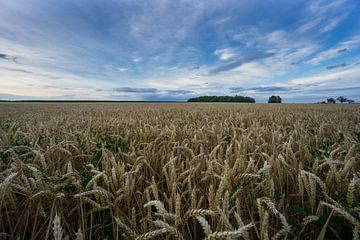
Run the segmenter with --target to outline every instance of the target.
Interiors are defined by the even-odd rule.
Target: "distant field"
[[[359,239],[360,228],[360,105],[271,104],[169,103],[0,103],[0,239],[53,239],[54,231],[72,239],[298,239]]]

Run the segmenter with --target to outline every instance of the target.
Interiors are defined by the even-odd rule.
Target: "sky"
[[[0,99],[12,100],[19,99],[69,99],[183,101],[192,97],[207,95],[239,95],[250,96],[263,103],[272,95],[280,95],[284,102],[317,102],[330,97],[344,96],[360,102],[360,1],[355,0],[166,0],[4,0],[0,2]]]

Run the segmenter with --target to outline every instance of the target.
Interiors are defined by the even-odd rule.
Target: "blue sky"
[[[342,95],[360,102],[360,2],[356,0],[248,0],[208,0],[181,0],[153,0],[149,1],[123,0],[13,0],[0,2],[0,99],[103,99],[126,100],[182,100],[201,95],[245,95],[254,97],[259,102],[265,101],[272,94],[281,95],[285,102],[314,102]]]

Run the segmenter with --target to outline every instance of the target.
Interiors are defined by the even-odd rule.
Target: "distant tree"
[[[355,101],[351,99],[347,99],[347,102],[350,104],[354,103]]]
[[[255,99],[245,96],[239,96],[235,95],[237,96],[202,96],[188,99],[188,102],[238,102],[251,103],[255,103]]]
[[[341,103],[347,102],[347,98],[346,98],[342,96],[338,97],[337,99],[335,99]]]
[[[337,101],[333,98],[328,98],[327,101],[327,103],[335,104],[336,102]]]
[[[281,97],[280,96],[276,96],[272,95],[274,96],[269,97],[268,103],[281,103],[282,101]]]

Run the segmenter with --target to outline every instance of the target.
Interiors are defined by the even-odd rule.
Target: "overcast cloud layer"
[[[258,0],[207,0],[195,1],[154,0],[150,1],[136,0],[107,1],[93,0],[15,0],[0,2],[0,99],[104,99],[127,100],[174,100],[181,101],[198,95],[245,95],[254,97],[259,102],[266,100],[269,95],[277,94],[282,96],[285,102],[313,102],[342,95],[360,102],[360,2],[352,0],[316,0],[302,1],[272,0],[268,1]]]

